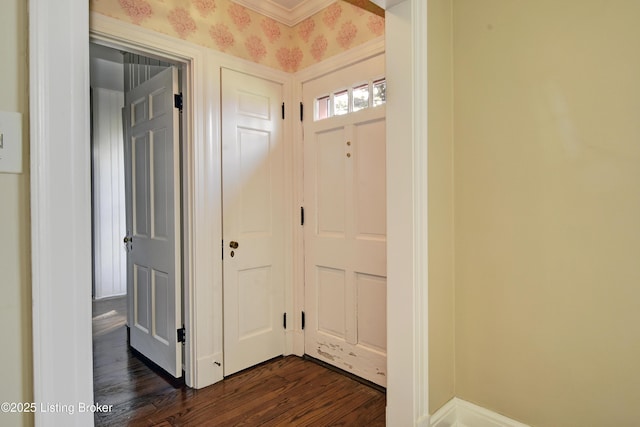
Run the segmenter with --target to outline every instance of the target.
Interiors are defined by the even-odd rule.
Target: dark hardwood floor
[[[126,308],[121,298],[94,304],[94,388],[95,402],[104,405],[113,405],[111,412],[95,414],[95,426],[357,426],[385,426],[385,397],[384,393],[311,361],[294,356],[277,358],[231,376],[220,382],[200,390],[191,389],[164,376],[148,367],[128,348],[124,323]]]

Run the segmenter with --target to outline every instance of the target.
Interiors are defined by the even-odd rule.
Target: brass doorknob
[[[234,241],[231,241],[229,245],[231,249],[237,249],[239,246],[238,242]]]

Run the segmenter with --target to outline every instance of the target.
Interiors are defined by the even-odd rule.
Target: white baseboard
[[[458,398],[453,398],[431,416],[431,427],[530,427],[519,422],[484,408]]]
[[[453,398],[444,405],[435,413],[431,417],[431,427],[458,427],[457,418],[457,403],[460,399]]]

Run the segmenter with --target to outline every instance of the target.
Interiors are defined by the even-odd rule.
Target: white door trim
[[[29,0],[29,76],[32,273],[33,358],[34,401],[38,404],[57,402],[76,405],[80,402],[91,402],[93,392],[91,346],[91,228],[89,116],[89,84],[88,7],[80,7],[80,1],[65,0],[53,3],[47,0]],[[93,413],[77,413],[73,416],[36,411],[34,420],[38,426],[93,426]]]
[[[427,149],[427,2],[423,0],[406,0],[386,9],[387,65],[387,139],[390,143],[387,147],[387,186],[388,190],[387,207],[388,240],[387,245],[388,298],[387,305],[388,372],[387,421],[389,425],[429,426],[428,323],[428,251],[427,226],[428,222]]]

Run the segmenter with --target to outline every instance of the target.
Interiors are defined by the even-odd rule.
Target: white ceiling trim
[[[382,8],[386,10],[402,2],[404,0],[371,0],[371,2]]]
[[[259,13],[291,27],[327,7],[337,0],[307,0],[294,2],[283,0],[273,1],[275,0],[233,0],[233,1]],[[285,4],[298,3],[291,7],[286,7]]]

